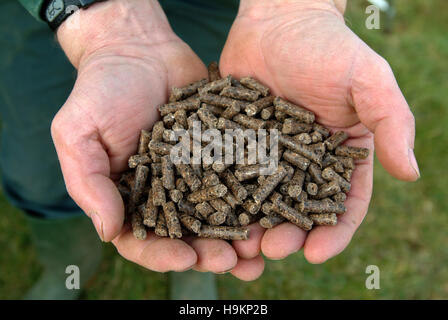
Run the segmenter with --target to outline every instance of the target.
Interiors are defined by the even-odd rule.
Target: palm
[[[320,13],[314,20],[315,12],[296,14],[285,10],[276,14],[275,19],[257,20],[242,16],[235,21],[221,58],[221,69],[223,74],[231,74],[237,77],[251,75],[261,80],[272,89],[273,94],[281,96],[306,107],[316,114],[318,122],[334,130],[342,129],[350,133],[351,138],[349,144],[370,148],[373,154],[373,135],[360,121],[358,114],[352,106],[351,95],[352,72],[357,63],[356,55],[363,55],[362,50],[370,50],[345,25],[340,16],[331,12]],[[262,249],[266,255],[276,258],[282,258],[288,247],[295,250],[305,242],[305,254],[311,262],[325,261],[329,256],[329,252],[338,253],[346,246],[355,230],[366,213],[371,194],[373,164],[371,155],[367,160],[359,163],[352,180],[352,189],[346,202],[347,213],[340,217],[338,227],[317,227],[308,235],[298,229],[294,230],[298,243],[292,244],[284,234],[285,229],[293,226],[283,226],[267,231],[262,241]],[[274,238],[276,246],[270,244]]]

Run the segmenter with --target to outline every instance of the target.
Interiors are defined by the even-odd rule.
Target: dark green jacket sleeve
[[[19,1],[37,20],[42,21],[43,21],[40,16],[39,13],[40,15],[41,8],[44,2],[44,0],[19,0]]]

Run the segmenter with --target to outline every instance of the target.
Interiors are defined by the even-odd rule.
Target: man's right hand
[[[158,117],[157,106],[166,102],[169,89],[173,86],[182,86],[208,76],[206,68],[190,48],[173,33],[165,16],[156,0],[111,0],[96,4],[85,10],[79,10],[60,26],[57,37],[69,59],[78,71],[76,83],[67,101],[54,118],[52,125],[52,133],[68,192],[73,199],[92,220],[102,241],[112,241],[122,256],[151,270],[163,272],[172,270],[181,271],[192,268],[219,273],[234,269],[233,274],[241,279],[250,280],[260,276],[264,266],[261,256],[248,260],[241,259],[231,245],[222,240],[198,239],[186,241],[158,237],[151,231],[145,241],[135,239],[128,227],[124,226],[124,205],[115,184],[122,172],[127,169],[127,158],[136,152],[140,129],[149,129]]]

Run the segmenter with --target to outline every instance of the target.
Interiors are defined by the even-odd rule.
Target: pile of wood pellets
[[[224,78],[220,76],[217,63],[210,63],[209,68],[209,79],[204,79],[182,88],[172,88],[168,104],[158,106],[162,120],[155,123],[151,131],[142,130],[137,153],[129,158],[129,170],[123,173],[118,185],[125,204],[127,218],[137,239],[145,239],[148,231],[153,230],[157,236],[176,238],[194,235],[199,237],[232,240],[244,240],[249,238],[248,225],[257,222],[264,228],[272,228],[287,221],[307,231],[316,226],[337,224],[338,216],[346,211],[344,204],[349,191],[352,173],[355,168],[355,160],[368,158],[369,149],[342,145],[348,138],[347,133],[340,131],[330,134],[330,130],[315,122],[315,114],[282,98],[269,95],[271,90],[255,79],[248,77],[238,80],[230,76]],[[193,121],[201,121],[203,128],[215,128],[223,132],[227,129],[267,129],[269,139],[269,129],[278,129],[278,168],[272,175],[260,175],[261,164],[225,164],[217,162],[205,165],[173,164],[170,157],[170,152],[176,142],[171,141],[172,130],[192,130]]]

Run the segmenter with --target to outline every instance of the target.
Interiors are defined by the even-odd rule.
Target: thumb
[[[51,131],[63,174],[68,193],[83,211],[91,218],[102,241],[110,241],[118,235],[123,225],[124,219],[124,207],[122,199],[113,181],[109,178],[110,172],[109,158],[101,143],[99,135],[93,127],[86,126],[87,121],[83,121],[76,116],[76,112],[70,112],[67,104],[58,113],[52,123]]]
[[[414,181],[418,179],[420,175],[416,159],[414,155],[415,121],[407,103],[396,81],[388,62],[367,47],[368,53],[358,54],[358,60],[354,66],[353,71],[351,91],[354,106],[362,123],[374,134],[375,146],[378,159],[386,170],[393,176],[401,180]]]

